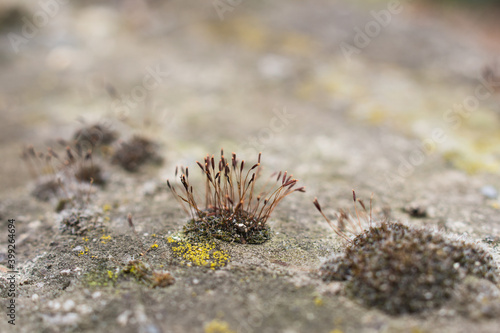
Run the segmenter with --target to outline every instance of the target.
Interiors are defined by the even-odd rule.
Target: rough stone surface
[[[0,272],[7,271],[7,219],[16,218],[16,261],[17,265],[16,330],[20,332],[201,332],[217,328],[245,332],[498,332],[497,299],[492,281],[458,287],[445,305],[418,315],[391,316],[349,298],[346,282],[323,283],[317,270],[325,259],[342,252],[343,245],[311,204],[317,196],[329,215],[352,206],[351,189],[364,199],[374,193],[373,208],[392,213],[392,218],[414,227],[436,228],[484,243],[498,264],[500,219],[498,199],[480,193],[484,185],[500,189],[499,162],[500,157],[498,74],[499,35],[498,9],[490,7],[465,8],[419,1],[405,2],[387,26],[348,59],[340,47],[342,42],[355,46],[356,32],[375,20],[371,11],[389,10],[387,2],[305,1],[223,2],[232,6],[222,13],[211,2],[153,1],[62,1],[31,36],[22,36],[23,21],[41,20],[44,10],[38,1],[4,0],[0,5],[0,67],[0,150],[2,165],[0,176]],[[164,187],[143,196],[146,181],[172,179],[176,164],[189,166],[196,182],[196,158],[219,152],[221,148],[250,160],[261,151],[265,171],[288,170],[308,192],[285,199],[268,221],[272,231],[271,240],[259,245],[218,242],[217,249],[231,257],[228,264],[218,269],[182,264],[173,254],[167,240],[181,231],[188,218]],[[133,174],[109,162],[119,142],[99,148],[99,165],[107,176],[105,186],[86,187],[76,195],[102,210],[102,226],[78,236],[60,232],[54,203],[38,200],[29,194],[36,183],[19,157],[22,147],[32,143],[39,152],[58,145],[58,139],[71,140],[79,129],[99,123],[124,140],[139,135],[155,140],[164,165],[144,164]],[[148,268],[171,274],[176,283],[159,289],[120,273],[133,260],[142,260]],[[410,202],[428,202],[427,215],[415,219],[403,210]],[[8,280],[0,273],[0,307],[6,309]],[[12,332],[4,314],[0,321],[0,332]],[[7,34],[12,32],[24,38],[14,45]],[[479,308],[463,306],[474,298],[476,304],[487,304]],[[127,221],[128,212],[133,216],[133,229]],[[53,193],[40,191],[42,199]]]

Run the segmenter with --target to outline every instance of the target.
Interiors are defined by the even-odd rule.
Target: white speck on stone
[[[83,246],[79,245],[72,249],[73,252],[79,252],[84,250]]]
[[[66,276],[71,274],[71,270],[70,269],[67,269],[60,271],[61,276],[62,275],[66,275]]]
[[[258,64],[258,70],[264,78],[273,79],[278,79],[285,78],[289,76],[291,72],[291,66],[290,62],[287,58],[277,55],[269,54],[259,59]]]
[[[38,301],[39,297],[39,295],[37,294],[33,294],[31,297],[32,300],[34,301]]]
[[[156,191],[157,186],[155,181],[147,181],[142,187],[142,192],[143,196],[152,196]]]
[[[47,305],[53,310],[57,311],[61,308],[61,304],[59,302],[55,301],[49,301]]]
[[[193,284],[196,285],[199,283],[199,280],[195,278],[194,280],[193,278]]]
[[[43,319],[45,323],[49,325],[60,326],[68,326],[77,324],[80,318],[79,314],[73,313],[68,313],[66,314],[58,314],[54,316],[43,316]]]
[[[97,298],[101,297],[102,293],[99,291],[97,291],[93,293],[92,296],[93,299],[97,299]]]
[[[482,187],[481,186],[481,191],[482,195],[490,199],[496,199],[498,196],[498,192],[495,187],[494,187],[491,185],[486,185]]]
[[[129,317],[130,317],[131,313],[131,311],[130,310],[126,310],[117,317],[117,321],[120,326],[124,327],[127,325]]]
[[[72,300],[68,300],[64,302],[62,306],[63,311],[64,311],[68,312],[73,310],[75,306],[75,302]]]
[[[145,333],[161,333],[160,329],[156,326],[153,324],[150,324],[146,325],[145,329]]]
[[[138,323],[143,323],[147,322],[147,317],[145,313],[145,310],[144,306],[140,305],[138,305],[135,310],[134,312],[134,316]]]
[[[76,307],[77,312],[81,314],[82,315],[87,315],[91,313],[92,313],[92,307],[86,304],[81,304]]]
[[[40,220],[36,220],[32,222],[31,221],[28,225],[28,228],[31,230],[35,230],[39,228],[41,225],[42,227],[42,222]]]

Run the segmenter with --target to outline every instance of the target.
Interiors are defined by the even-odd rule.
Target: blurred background
[[[169,173],[177,163],[187,164],[209,152],[216,153],[221,146],[253,159],[260,150],[265,160],[276,168],[287,168],[319,185],[326,179],[350,177],[354,185],[364,184],[371,190],[394,180],[403,185],[411,177],[401,170],[410,166],[431,174],[435,163],[471,174],[498,174],[500,163],[500,61],[500,3],[496,1],[289,1],[216,0],[205,2],[186,1],[130,0],[119,1],[3,0],[0,5],[0,128],[2,167],[0,182],[3,191],[23,187],[28,174],[18,157],[21,147],[31,143],[42,149],[57,137],[67,138],[84,124],[106,123],[125,138],[137,134],[148,136],[160,144],[166,163],[161,175]]]

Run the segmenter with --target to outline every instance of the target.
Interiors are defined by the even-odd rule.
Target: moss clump
[[[35,187],[30,193],[36,198],[42,201],[48,201],[54,199],[57,203],[56,211],[62,211],[69,202],[74,206],[78,205],[82,206],[87,205],[90,199],[90,195],[93,191],[92,184],[100,185],[104,185],[106,180],[104,176],[101,167],[93,160],[91,148],[84,152],[82,145],[76,141],[76,143],[67,145],[64,151],[57,152],[49,146],[46,153],[36,151],[32,145],[24,148],[21,155],[32,176],[36,181]],[[67,144],[65,140],[61,140],[60,144]]]
[[[75,132],[73,136],[74,140],[82,145],[86,147],[90,145],[92,147],[97,147],[103,145],[107,145],[113,142],[117,138],[117,134],[104,125],[99,124],[95,124],[90,126],[82,128]]]
[[[491,255],[476,246],[457,240],[453,240],[423,229],[410,228],[399,223],[385,222],[378,226],[369,228],[352,240],[342,255],[338,255],[324,263],[320,270],[323,280],[347,280],[347,290],[350,295],[359,299],[365,305],[378,308],[391,314],[413,313],[439,306],[449,298],[456,283],[469,275],[496,281],[496,266]]]
[[[59,184],[54,178],[55,177],[41,177],[37,181],[31,193],[32,196],[41,201],[48,202],[51,198],[62,196],[62,190]]]
[[[88,209],[83,210],[74,208],[64,210],[59,213],[57,218],[60,230],[63,234],[67,233],[71,235],[85,235],[89,229],[93,229],[101,227],[103,223],[103,219],[99,214]]]
[[[205,208],[200,204],[194,193],[189,177],[189,169],[181,166],[180,180],[183,187],[178,188],[167,180],[167,185],[183,208],[187,212],[192,216],[184,228],[185,234],[193,240],[217,238],[229,242],[260,244],[270,239],[271,234],[267,221],[278,204],[286,197],[295,192],[305,192],[305,187],[295,188],[298,181],[286,172],[281,172],[270,175],[275,186],[268,187],[267,182],[263,185],[256,185],[261,173],[261,154],[258,155],[257,164],[245,164],[245,160],[239,161],[233,152],[230,160],[224,157],[224,152],[221,148],[221,157],[217,163],[213,155],[205,156],[204,163],[196,162],[205,177]],[[175,176],[180,168],[176,168]]]
[[[162,158],[157,154],[157,146],[150,140],[139,136],[135,136],[127,142],[122,142],[120,147],[117,149],[112,158],[112,162],[119,165],[126,170],[130,172],[134,172],[138,170],[141,165],[147,162],[151,162],[159,164],[162,162]]]
[[[214,270],[224,266],[229,262],[230,256],[227,252],[219,248],[215,242],[204,242],[196,243],[185,240],[174,239],[173,237],[169,237],[167,240],[175,256],[181,260],[180,263],[189,266],[195,265],[196,266],[208,267]]]
[[[229,242],[234,242],[254,244],[260,244],[270,239],[271,235],[271,231],[264,221],[260,221],[255,217],[242,210],[239,214],[235,214],[229,211],[225,212],[220,211],[216,213],[213,208],[200,213],[196,219],[191,219],[184,227],[184,233],[190,238],[196,240],[209,240],[213,237],[219,239]]]
[[[99,185],[104,185],[105,183],[105,179],[103,176],[100,166],[96,165],[85,165],[87,166],[82,166],[76,170],[74,175],[77,180],[81,182],[91,183]]]

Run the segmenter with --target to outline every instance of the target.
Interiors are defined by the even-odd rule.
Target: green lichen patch
[[[143,262],[139,260],[132,260],[121,270],[120,274],[127,276],[133,276],[135,279],[137,281],[145,284],[152,288],[160,287],[162,288],[171,285],[175,282],[175,279],[169,272],[152,270],[148,265]]]
[[[85,274],[83,280],[86,285],[93,287],[115,286],[117,283],[126,281],[132,279],[137,282],[152,288],[160,287],[161,288],[171,285],[175,282],[175,279],[169,272],[151,269],[149,265],[140,260],[132,260],[124,266],[112,267],[107,266],[105,263],[98,265],[97,269],[91,272]]]
[[[440,306],[449,299],[456,284],[466,276],[470,275],[493,281],[497,281],[497,268],[491,255],[477,246],[458,240],[453,240],[427,230],[412,228],[398,223],[384,222],[378,226],[369,228],[351,241],[343,254],[335,256],[323,264],[319,271],[324,281],[339,280],[347,280],[346,288],[349,294],[368,306],[378,308],[391,314],[413,313]]]
[[[118,274],[116,273],[114,268],[108,266],[106,261],[100,263],[96,266],[95,270],[85,273],[82,280],[84,284],[90,287],[102,287],[113,286],[117,283]]]

